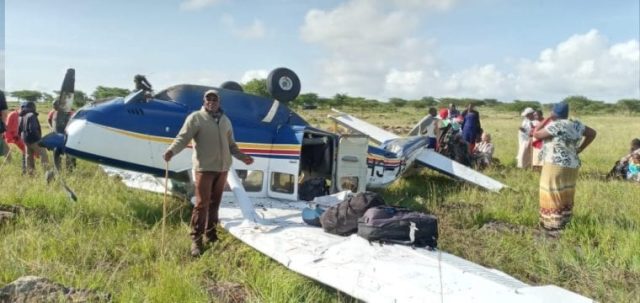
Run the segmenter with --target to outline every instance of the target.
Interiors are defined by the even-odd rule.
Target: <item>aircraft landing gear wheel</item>
[[[285,68],[276,68],[268,75],[267,80],[267,88],[271,95],[277,100],[281,102],[286,103],[293,100],[297,97],[299,93],[301,88],[300,81],[298,77],[294,72],[289,69]]]

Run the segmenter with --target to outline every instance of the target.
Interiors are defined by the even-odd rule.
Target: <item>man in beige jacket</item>
[[[253,163],[253,158],[241,152],[234,139],[231,122],[220,108],[220,98],[217,90],[208,90],[204,95],[203,106],[201,110],[191,113],[186,119],[181,129],[171,145],[162,157],[168,162],[175,155],[184,149],[193,138],[194,144],[194,150],[192,159],[195,176],[196,199],[191,218],[191,234],[192,240],[191,255],[197,257],[201,255],[204,249],[202,235],[204,234],[209,242],[213,243],[217,240],[216,227],[218,220],[218,212],[222,195],[226,181],[227,173],[231,166],[233,156],[248,165]]]

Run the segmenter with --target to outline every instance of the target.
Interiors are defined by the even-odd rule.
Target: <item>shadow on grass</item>
[[[141,200],[135,199],[128,202],[128,207],[131,208],[134,217],[141,223],[149,227],[151,227],[161,222],[163,215],[163,204],[150,204]],[[169,203],[167,218],[167,224],[178,224],[184,222],[190,222],[191,214],[191,206],[188,202],[174,198],[169,198]]]

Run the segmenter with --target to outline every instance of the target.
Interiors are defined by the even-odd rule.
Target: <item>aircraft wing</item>
[[[415,160],[419,163],[452,177],[458,178],[477,185],[491,191],[497,192],[507,186],[500,182],[457,162],[442,155],[431,149],[425,149],[419,153]]]
[[[399,138],[399,136],[378,127],[371,124],[367,122],[354,117],[350,115],[339,111],[333,108],[332,111],[336,112],[336,115],[329,115],[329,118],[341,125],[358,132],[368,136],[371,140],[375,141],[380,144],[389,140],[395,139]]]

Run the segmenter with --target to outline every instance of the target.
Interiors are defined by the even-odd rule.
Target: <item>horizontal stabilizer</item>
[[[329,118],[333,120],[341,125],[370,137],[371,140],[375,141],[380,144],[389,140],[395,139],[399,138],[399,136],[373,125],[369,123],[342,112],[332,109],[332,110],[338,114],[334,115],[329,115]]]
[[[458,178],[482,187],[488,190],[497,192],[506,186],[498,181],[491,178],[470,168],[444,156],[431,149],[424,149],[416,158],[417,162],[452,177]]]

